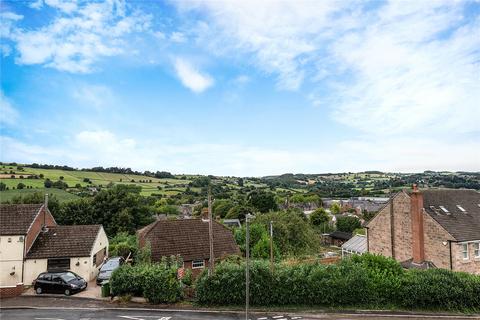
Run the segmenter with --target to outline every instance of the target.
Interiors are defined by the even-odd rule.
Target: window
[[[462,252],[463,258],[464,260],[468,260],[469,259],[468,248],[468,243],[464,243],[463,245],[462,243]]]
[[[199,268],[204,268],[204,260],[196,260],[192,261],[192,269]]]
[[[474,249],[474,254],[475,258],[480,258],[480,242],[476,242],[478,243],[473,243]]]
[[[11,243],[12,242],[12,238],[8,238],[8,243]]]
[[[23,242],[24,241],[24,237],[22,236],[20,236],[18,240],[18,242]]]
[[[458,205],[457,204],[457,208],[462,212],[465,213],[466,211],[462,206]]]

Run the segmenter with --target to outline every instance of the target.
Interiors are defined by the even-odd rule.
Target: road
[[[212,319],[216,320],[245,319],[244,314],[232,312],[210,312],[200,311],[166,310],[98,309],[94,308],[72,309],[24,308],[26,309],[0,309],[0,319],[5,320],[182,320],[197,320]],[[338,313],[323,313],[312,315],[298,315],[275,313],[268,314],[254,314],[249,318],[253,320],[298,320],[321,319],[351,320],[360,319],[396,320],[415,319],[421,320],[438,319],[480,319],[479,317],[465,316],[421,315],[397,314],[364,314],[358,313],[354,314]]]

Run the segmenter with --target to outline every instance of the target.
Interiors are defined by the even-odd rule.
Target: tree
[[[330,209],[331,213],[335,215],[340,213],[341,211],[341,207],[339,203],[335,202],[333,202],[330,207]]]
[[[319,244],[319,240],[315,231],[309,223],[303,219],[302,219],[296,212],[281,211],[277,212],[272,212],[265,214],[258,215],[254,218],[253,223],[261,223],[267,231],[271,221],[273,221],[273,235],[274,242],[278,247],[282,255],[290,255],[297,256],[307,254],[313,254],[318,252]]]
[[[268,238],[268,235],[267,231],[264,225],[257,223],[251,223],[249,226],[249,242],[250,248],[254,248],[255,243],[256,245],[265,234]],[[234,235],[236,243],[240,247],[241,251],[245,253],[246,245],[246,229],[245,225],[240,228],[236,228]]]
[[[310,214],[310,223],[315,226],[318,226],[323,224],[329,222],[330,218],[328,214],[323,207],[317,209]]]
[[[205,176],[195,178],[191,183],[191,186],[194,187],[206,187],[211,184],[211,180],[210,178]]]
[[[352,233],[355,229],[360,228],[361,228],[361,223],[359,219],[353,216],[343,216],[338,218],[337,219],[336,224],[338,232],[339,231],[340,231]]]
[[[270,257],[270,239],[267,233],[264,233],[260,239],[253,247],[251,252],[253,258],[262,259],[269,259]],[[276,244],[274,242],[273,244],[273,254],[276,261],[280,258],[280,252]]]
[[[256,209],[260,212],[264,213],[278,209],[278,206],[276,202],[275,197],[273,193],[259,190],[255,190],[247,196],[247,200],[248,204]]]
[[[163,205],[156,205],[155,208],[155,212],[158,214],[172,215],[176,215],[180,214],[180,212],[178,206],[165,204]]]
[[[253,208],[247,206],[241,205],[236,205],[229,210],[225,217],[225,218],[230,219],[239,219],[243,221],[244,220],[246,215],[251,213],[253,212]]]
[[[214,201],[212,208],[213,214],[216,218],[217,217],[225,218],[231,208],[235,205],[231,200],[225,199],[219,199]]]
[[[51,188],[53,184],[51,180],[47,178],[44,182],[44,187],[47,188]]]
[[[7,188],[6,184],[2,182],[0,182],[0,191],[5,191]]]
[[[240,178],[237,180],[238,186],[243,187],[244,185],[244,179],[242,178]]]
[[[42,179],[44,178],[44,175],[43,174],[39,174],[39,178]]]
[[[23,183],[21,182],[17,184],[17,189],[23,189],[27,186]]]

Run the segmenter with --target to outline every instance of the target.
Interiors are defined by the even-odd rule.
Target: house
[[[367,240],[366,236],[358,234],[356,234],[350,239],[341,246],[342,250],[342,258],[348,257],[349,256],[353,254],[361,255],[366,252],[367,252]]]
[[[411,268],[429,268],[434,267],[480,274],[480,193],[473,190],[458,190],[440,189],[419,191],[415,185],[412,192],[402,191],[394,195],[391,199],[366,226],[367,232],[367,243],[369,252],[392,257],[401,262],[404,267]]]
[[[30,285],[39,273],[50,270],[67,269],[77,273],[88,281],[96,277],[99,265],[107,254],[108,246],[108,239],[101,225],[89,226],[58,226],[45,204],[1,204],[0,209],[0,290],[2,296],[15,295],[21,293],[23,289],[23,284]]]
[[[328,234],[324,234],[323,236],[323,240],[324,244],[328,245],[341,246],[347,241],[352,238],[352,233],[339,231],[335,231]]]
[[[140,246],[150,243],[151,249],[152,261],[160,261],[162,257],[169,257],[173,255],[178,255],[182,258],[185,268],[192,269],[194,275],[198,275],[208,264],[210,258],[209,225],[208,220],[196,219],[184,219],[182,220],[158,220],[138,231],[137,234]],[[214,256],[216,261],[230,255],[239,255],[240,251],[235,241],[232,233],[227,227],[216,221],[213,221],[213,236]]]

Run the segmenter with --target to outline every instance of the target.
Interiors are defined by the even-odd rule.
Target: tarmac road
[[[125,309],[99,309],[95,308],[73,309],[27,308],[6,308],[0,309],[0,319],[5,320],[126,320],[198,320],[211,319],[218,320],[223,319],[227,320],[234,319],[245,319],[245,314],[236,312],[220,311],[170,310]],[[382,319],[395,320],[416,319],[420,320],[435,319],[480,319],[478,316],[456,316],[448,315],[404,314],[378,313],[374,314],[368,313],[362,314],[361,312],[352,314],[339,312],[340,313],[300,314],[296,315],[292,314],[272,313],[267,314],[257,313],[251,315],[248,319],[255,320],[298,320],[321,319],[351,320],[360,319]]]

